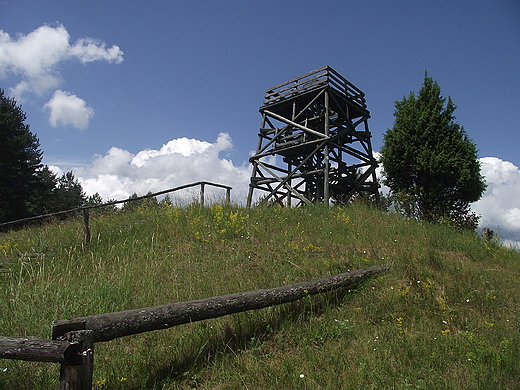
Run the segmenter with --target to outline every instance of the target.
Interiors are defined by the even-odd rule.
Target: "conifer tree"
[[[58,178],[49,168],[41,163],[43,153],[39,148],[40,144],[37,136],[30,131],[29,125],[25,123],[26,115],[13,98],[9,98],[4,95],[4,91],[0,88],[0,223],[53,212],[71,209],[81,206],[85,203],[86,198],[81,185],[70,171]]]
[[[381,153],[386,185],[390,187],[395,206],[408,217],[433,222],[447,221],[459,227],[472,229],[477,226],[478,218],[470,209],[470,203],[479,200],[486,187],[484,180],[481,175],[476,146],[460,125],[455,120],[454,112],[456,107],[450,98],[443,98],[439,85],[426,72],[423,85],[417,97],[413,92],[401,101],[395,103],[394,126],[386,132]]]
[[[87,199],[80,183],[73,175],[72,170],[60,176],[57,180],[57,184],[54,189],[54,197],[57,205],[54,209],[58,211],[76,208],[85,204]]]
[[[29,131],[29,125],[25,123],[26,115],[14,99],[4,96],[4,91],[0,88],[0,222],[26,217],[31,214],[31,201],[35,188],[39,186],[40,181],[37,174],[41,168],[42,153],[39,149],[39,139]]]

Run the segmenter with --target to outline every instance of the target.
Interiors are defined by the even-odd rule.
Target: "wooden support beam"
[[[287,183],[300,168],[309,160],[323,147],[319,144],[312,153],[310,153],[301,161],[299,165],[294,168],[285,178],[281,178],[274,174],[273,172],[266,168],[264,164],[260,160],[256,161],[257,166],[261,166],[279,181],[279,184],[273,189],[269,195],[270,196],[275,193],[283,186],[289,191],[293,192],[301,201],[307,204],[313,203],[312,202],[294,189],[290,187]]]
[[[302,130],[308,133],[324,139],[328,138],[325,134],[321,133],[290,120],[282,116],[270,111],[264,109],[264,113],[284,123],[289,124]]]
[[[204,192],[205,188],[205,184],[206,183],[202,182],[199,184],[201,185],[200,194],[200,206],[203,207],[204,207],[205,196]]]
[[[329,156],[329,144],[325,142],[324,149],[324,167],[323,190],[323,198],[325,205],[329,206],[330,195],[329,180],[329,171],[330,167]],[[324,132],[327,137],[329,136],[329,117],[330,113],[329,100],[329,94],[327,90],[325,90],[324,94],[325,102],[325,109],[324,128]]]
[[[291,192],[303,202],[309,204],[312,202],[306,198],[290,186],[289,187],[288,182],[293,176],[289,175],[283,178],[277,175],[263,164],[260,160],[257,165],[261,166],[274,177],[279,184],[274,188],[268,196],[270,196],[277,193],[282,186],[286,188],[287,191]]]

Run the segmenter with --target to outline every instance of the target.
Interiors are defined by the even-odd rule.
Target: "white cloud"
[[[76,60],[84,64],[95,61],[105,61],[118,64],[123,61],[123,53],[117,45],[107,48],[105,43],[91,38],[81,38],[71,45],[69,33],[63,25],[59,24],[56,26],[44,25],[26,35],[20,34],[13,38],[7,33],[0,29],[0,79],[12,76],[19,80],[17,84],[9,90],[9,94],[15,98],[19,103],[25,101],[28,95],[44,96],[57,88],[63,81],[59,68],[64,61]],[[67,115],[65,121],[59,121],[63,116],[52,118],[55,110],[51,110],[51,123],[71,124],[77,127],[83,128],[92,114],[84,104],[81,110],[82,114],[81,119],[77,121],[77,115],[71,123],[70,119]],[[70,95],[68,109],[72,109],[71,104],[72,100]],[[72,105],[78,105],[79,98]],[[74,112],[78,112],[77,106]]]
[[[376,172],[376,176],[380,186],[380,191],[383,195],[388,196],[390,192],[390,188],[385,185],[382,183],[383,177],[383,171],[384,171],[382,163],[380,161],[381,157],[381,153],[379,152],[373,151],[372,154],[374,158],[378,161],[378,165],[375,171]]]
[[[104,156],[96,155],[90,167],[76,168],[74,172],[88,196],[98,192],[103,199],[124,199],[135,193],[143,195],[150,191],[156,192],[182,185],[202,181],[208,181],[233,187],[232,196],[235,202],[245,203],[250,175],[250,169],[246,166],[236,167],[231,160],[219,157],[220,152],[232,151],[232,141],[229,135],[221,132],[214,143],[185,138],[173,139],[157,150],[148,149],[135,154],[113,146]]]
[[[60,125],[65,126],[70,125],[77,128],[83,129],[87,128],[90,120],[94,113],[94,110],[88,106],[85,101],[68,92],[57,90],[53,93],[53,97],[43,106],[50,111],[49,122],[53,127]]]
[[[45,25],[26,35],[20,35],[14,40],[6,32],[0,31],[0,68],[2,77],[12,74],[21,76],[22,81],[10,91],[16,93],[16,97],[21,98],[23,93],[30,92],[40,95],[60,84],[60,78],[55,68],[58,63],[64,59],[68,58],[69,35],[64,27],[60,25],[55,28]]]
[[[117,64],[123,62],[123,53],[118,46],[114,46],[106,50],[106,43],[90,38],[81,38],[69,49],[69,55],[78,59],[83,63],[93,62],[99,60],[104,60],[110,63],[113,62]]]
[[[520,249],[520,169],[510,162],[494,157],[485,157],[480,160],[482,167],[481,171],[486,180],[488,186],[482,198],[477,202],[472,205],[472,209],[478,214],[482,215],[481,222],[481,227],[488,227],[496,231],[501,239],[512,242],[517,241]]]

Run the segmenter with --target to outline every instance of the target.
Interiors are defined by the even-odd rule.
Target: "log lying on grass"
[[[0,358],[9,359],[14,359],[30,361],[49,362],[71,364],[81,364],[81,345],[66,341],[42,339],[31,337],[20,338],[14,337],[0,337]]]
[[[52,325],[52,339],[61,339],[67,332],[84,329],[93,330],[93,342],[107,341],[120,337],[155,330],[164,329],[182,324],[213,318],[240,312],[268,307],[294,301],[308,295],[313,295],[337,289],[355,286],[362,281],[388,269],[390,265],[381,265],[355,271],[270,289],[263,289],[254,291],[218,296],[204,299],[110,313],[72,319],[54,321]]]

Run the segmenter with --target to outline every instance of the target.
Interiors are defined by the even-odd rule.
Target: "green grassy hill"
[[[0,263],[7,272],[0,273],[0,335],[50,338],[51,320],[61,319],[190,300],[237,292],[274,287],[391,262],[394,268],[352,291],[338,291],[306,298],[293,303],[175,327],[96,344],[94,388],[105,389],[520,389],[520,253],[483,241],[470,232],[460,233],[449,227],[415,222],[359,205],[343,208],[307,207],[300,209],[265,208],[251,209],[218,206],[180,208],[160,205],[91,218],[92,244],[83,246],[80,221],[61,222],[0,235]],[[0,359],[0,389],[58,389],[59,365]]]

